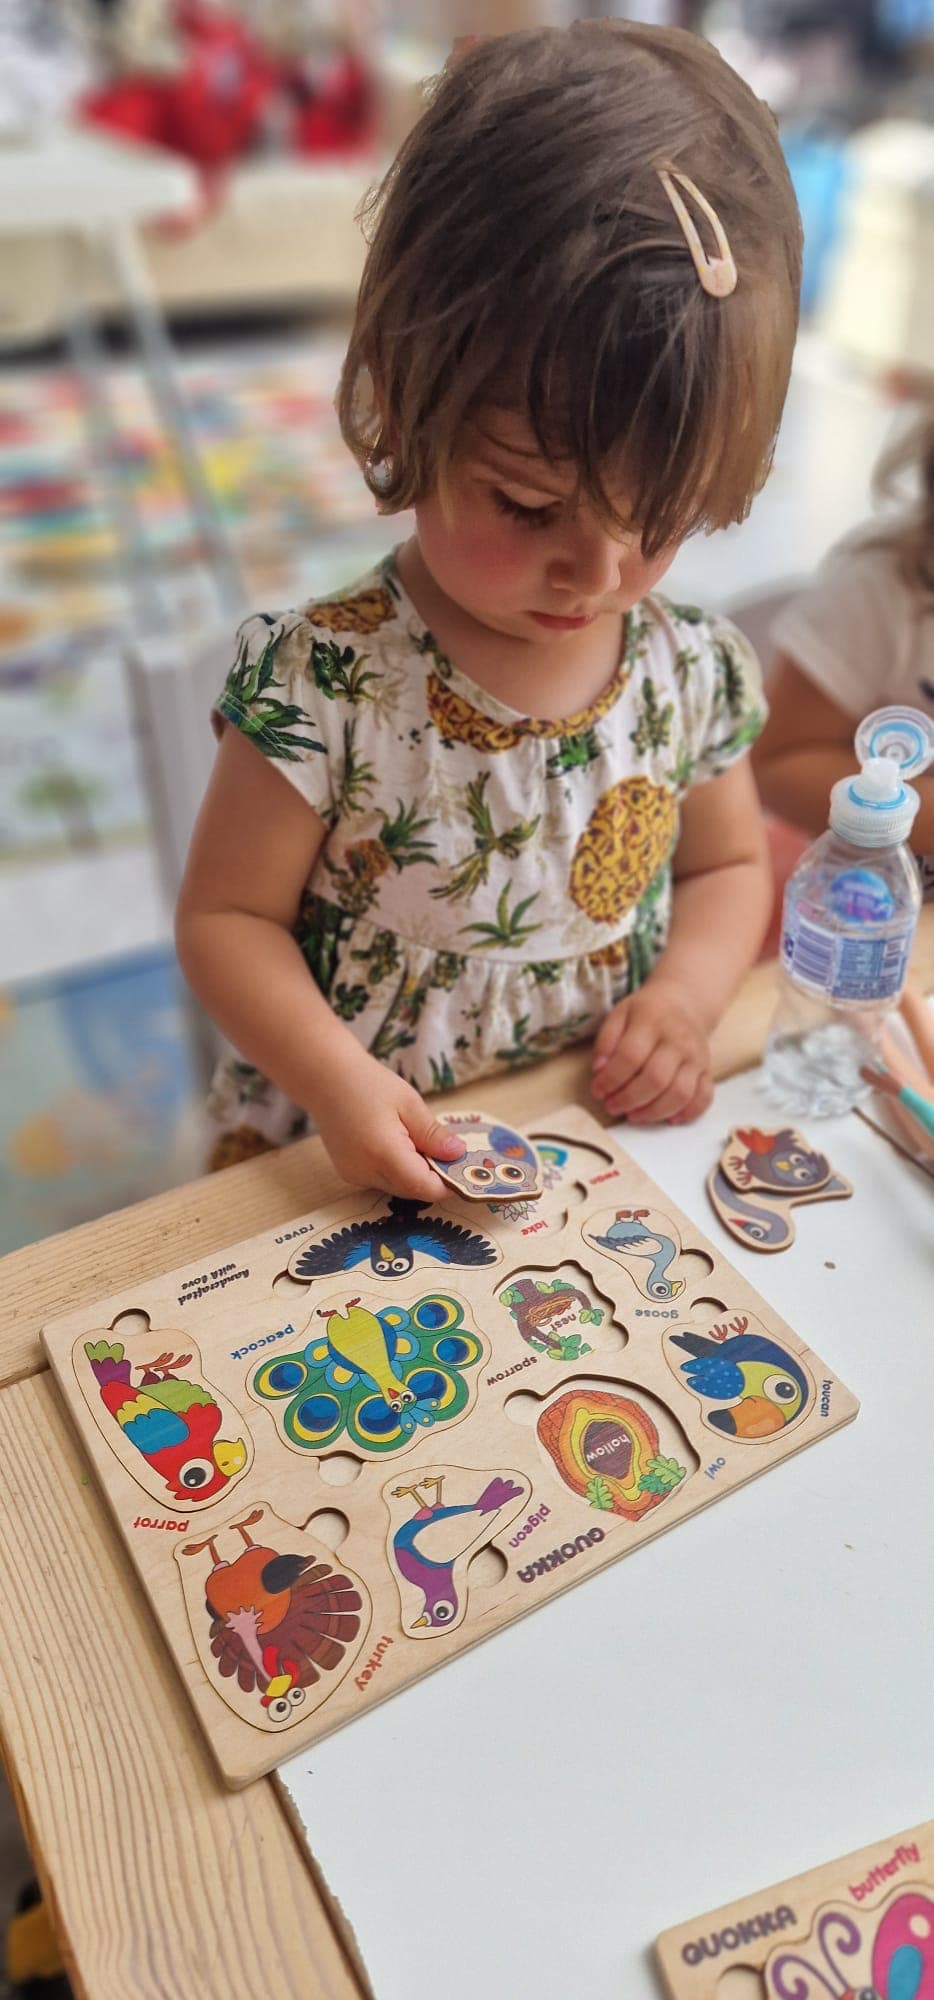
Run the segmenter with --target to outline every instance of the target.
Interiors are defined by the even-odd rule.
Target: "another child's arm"
[[[351,1182],[426,1201],[444,1198],[446,1189],[423,1155],[451,1159],[464,1150],[433,1116],[415,1090],[362,1049],[316,986],[292,932],[308,875],[326,834],[325,822],[239,730],[228,727],[222,736],[209,788],[195,829],[178,906],[176,929],[178,954],[185,976],[208,1012],[239,1051],[312,1116],[338,1173]]]
[[[709,1036],[756,954],[768,921],[771,887],[765,834],[748,757],[744,757],[721,775],[692,789],[681,802],[681,832],[674,864],[673,912],[668,941],[646,983],[610,1010],[594,1046],[593,1092],[610,1114],[642,1123],[693,1119],[712,1101]]]
[[[779,658],[769,682],[769,719],[751,754],[762,801],[769,810],[816,835],[826,830],[830,790],[835,781],[852,775],[857,767],[853,740],[858,720],[825,694],[787,653]],[[934,851],[934,780],[923,776],[915,782],[922,802],[911,836],[913,850],[924,855]]]

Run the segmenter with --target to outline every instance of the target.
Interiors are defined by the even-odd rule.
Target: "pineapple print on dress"
[[[351,631],[364,635],[372,634],[395,616],[395,606],[391,593],[384,584],[365,590],[354,596],[342,598],[334,602],[317,602],[309,608],[309,615],[314,625],[339,633]]]
[[[376,897],[380,879],[393,865],[401,874],[402,868],[424,862],[436,866],[433,841],[424,838],[424,830],[432,823],[429,817],[418,818],[416,806],[406,806],[398,799],[394,818],[382,817],[377,836],[354,841],[344,849],[343,865],[336,864],[326,855],[323,860],[344,908],[356,916],[362,916],[370,909]]]
[[[595,923],[612,923],[636,903],[668,859],[676,838],[678,818],[675,802],[670,792],[640,773],[613,786],[603,794],[576,845],[571,867],[569,887],[572,900]]]

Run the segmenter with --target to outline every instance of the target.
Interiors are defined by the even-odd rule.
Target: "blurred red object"
[[[338,156],[367,149],[375,142],[376,128],[375,95],[370,75],[357,55],[350,51],[340,51],[327,63],[315,69],[295,72],[285,80],[294,109],[287,125],[288,140],[295,151],[304,154],[326,154]]]
[[[185,63],[177,75],[126,75],[86,96],[78,109],[87,120],[178,152],[203,169],[217,171],[245,152],[258,136],[277,83],[275,68],[258,42],[238,20],[199,0],[179,0],[175,25],[185,51]]]

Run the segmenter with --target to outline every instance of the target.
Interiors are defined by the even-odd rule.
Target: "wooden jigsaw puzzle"
[[[553,1114],[531,1135],[543,1189],[492,1207],[458,1197],[439,1205],[359,1194],[52,1323],[43,1330],[48,1356],[225,1779],[241,1785],[588,1574],[855,1416],[857,1401],[714,1247],[583,1111]]]
[[[657,1941],[657,1954],[670,2000],[934,2000],[934,1822],[930,1822],[663,1933]]]

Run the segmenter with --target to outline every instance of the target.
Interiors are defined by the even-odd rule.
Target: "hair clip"
[[[672,168],[658,168],[658,176],[679,222],[702,287],[711,297],[724,298],[733,292],[737,283],[737,271],[726,234],[716,212],[690,178]],[[711,225],[719,254],[712,258],[707,256],[695,224],[674,182],[690,194]]]

